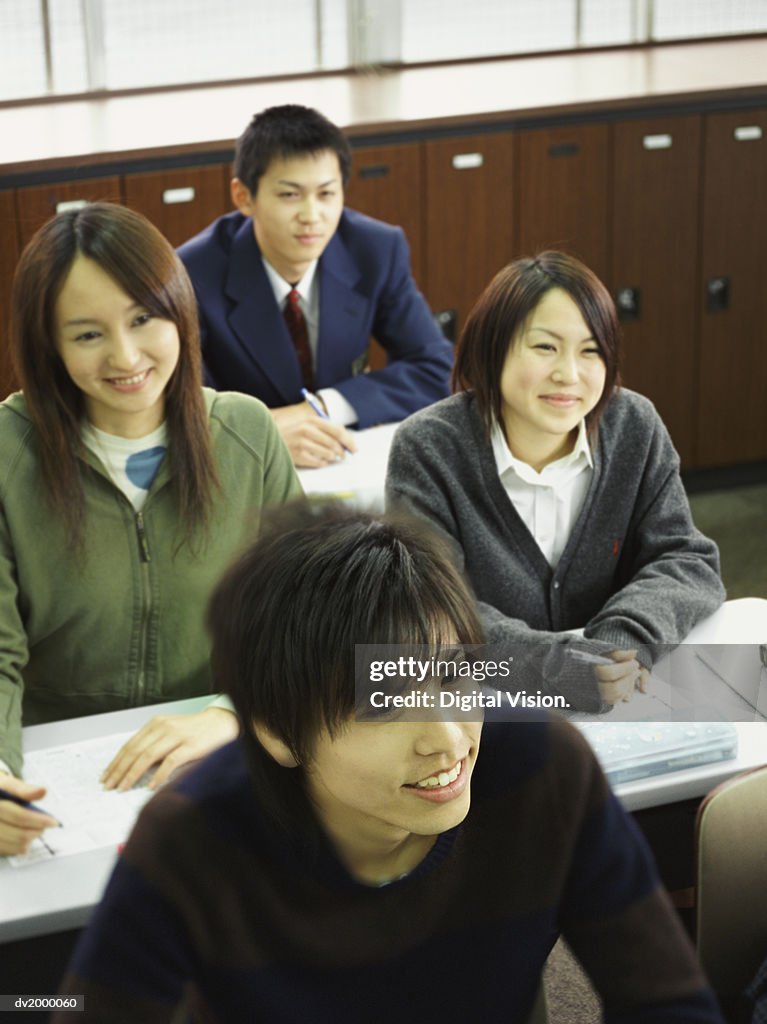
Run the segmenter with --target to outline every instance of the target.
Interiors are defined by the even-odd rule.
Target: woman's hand
[[[59,826],[59,822],[48,815],[22,807],[11,801],[0,798],[0,855],[14,855],[26,853],[34,839],[39,837],[47,828]],[[42,799],[46,792],[44,787],[22,781],[7,773],[0,772],[0,788],[17,797],[29,802],[35,802]]]
[[[211,707],[194,714],[157,716],[140,729],[120,750],[106,769],[100,780],[106,789],[128,790],[154,765],[160,765],[148,783],[149,789],[155,789],[168,779],[175,770],[191,761],[196,760],[235,738],[239,732],[239,721],[233,712],[221,707]]]
[[[623,701],[630,701],[636,688],[642,693],[646,692],[650,673],[636,661],[637,650],[613,650],[609,656],[614,662],[610,665],[598,665],[595,670],[601,698],[607,704],[614,705]]]

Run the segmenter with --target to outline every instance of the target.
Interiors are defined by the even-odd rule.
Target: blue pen
[[[323,419],[329,420],[329,417],[318,397],[305,388],[301,388],[301,395],[314,412]]]
[[[329,421],[330,417],[324,408],[319,398],[307,389],[302,388],[300,393],[306,402],[317,415],[324,420]],[[351,453],[351,449],[344,445],[344,450]]]
[[[6,800],[15,804],[21,807],[39,813],[55,819],[60,826],[62,824],[54,816],[42,808],[13,794],[0,787],[0,800]]]

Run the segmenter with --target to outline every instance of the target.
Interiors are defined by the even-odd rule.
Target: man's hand
[[[597,666],[595,670],[599,689],[602,700],[607,704],[614,705],[623,701],[630,701],[636,688],[642,693],[646,692],[649,675],[648,671],[640,665],[636,658],[637,650],[617,650],[610,653],[609,657],[613,660],[614,664]]]
[[[168,779],[177,768],[202,757],[236,737],[239,731],[239,721],[234,713],[224,708],[211,707],[194,714],[157,716],[136,733],[119,751],[103,773],[101,781],[106,789],[128,790],[154,765],[159,765],[148,784],[150,789],[155,789]]]
[[[270,410],[277,426],[296,466],[307,468],[317,468],[333,463],[345,457],[346,452],[357,451],[353,433],[341,425],[320,417],[306,402],[296,404]]]
[[[13,855],[26,853],[33,840],[41,835],[46,828],[59,826],[59,822],[47,815],[20,806],[8,800],[0,799],[0,855]],[[44,787],[28,783],[18,779],[7,773],[0,772],[0,788],[28,802],[40,801],[45,795],[46,791]]]

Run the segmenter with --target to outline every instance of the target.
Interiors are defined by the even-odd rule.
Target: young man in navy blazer
[[[407,242],[401,229],[344,208],[344,190],[350,171],[350,147],[340,130],[315,110],[295,105],[269,108],[254,117],[237,143],[231,192],[237,211],[223,216],[178,249],[197,293],[207,379],[214,387],[251,393],[268,404],[297,466],[321,466],[356,448],[349,427],[396,421],[448,394],[453,349],[442,335],[412,277]],[[318,392],[312,405],[301,396],[306,380],[283,313],[292,287],[297,289],[312,356],[312,382]],[[389,354],[384,368],[365,373],[368,342],[372,334]]]

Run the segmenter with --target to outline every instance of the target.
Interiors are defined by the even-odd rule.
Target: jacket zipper
[[[149,564],[151,560],[144,524],[143,514],[139,510],[136,514],[136,525],[142,582],[142,595],[143,593],[140,641],[139,672],[137,687],[138,705],[143,704],[146,679],[145,665],[148,645],[148,631],[151,608],[151,592],[149,572]]]

